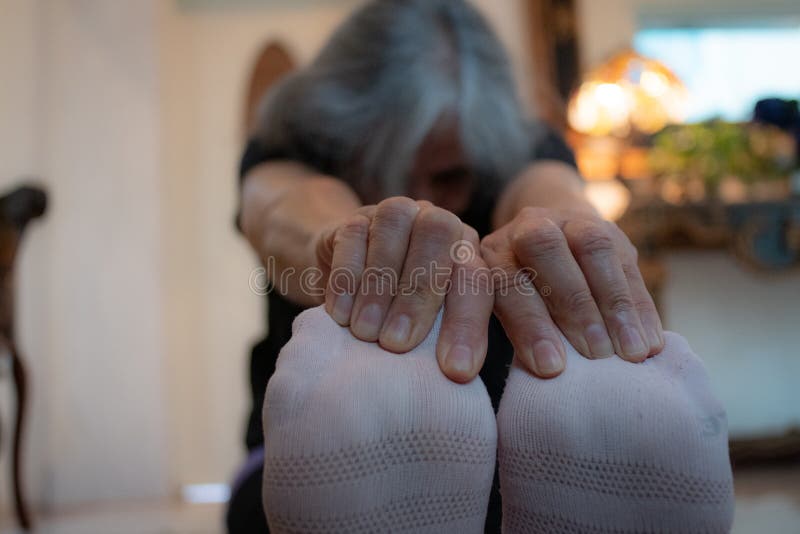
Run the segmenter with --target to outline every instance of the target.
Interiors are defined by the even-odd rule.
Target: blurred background
[[[12,478],[16,393],[23,363],[27,378],[26,424],[18,462],[24,494],[40,532],[220,532],[227,485],[245,452],[241,442],[247,411],[247,358],[251,344],[263,334],[263,299],[249,289],[250,274],[258,262],[234,228],[237,166],[254,105],[273,81],[289,70],[307,64],[337,24],[360,2],[353,0],[0,0],[0,183],[5,194],[32,185],[0,201],[0,339],[8,349],[0,361],[0,532],[16,532]],[[605,215],[616,220],[642,251],[642,268],[668,328],[684,334],[710,369],[714,388],[728,409],[738,497],[736,532],[800,532],[800,176],[798,166],[800,75],[800,6],[792,0],[476,0],[511,53],[524,103],[566,134],[576,153],[591,198]]]

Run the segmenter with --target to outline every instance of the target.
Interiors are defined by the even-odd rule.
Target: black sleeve
[[[272,160],[287,159],[291,159],[291,155],[285,150],[265,147],[259,140],[253,138],[248,141],[240,161],[238,178],[240,184],[248,172],[259,164]]]
[[[282,143],[273,144],[265,143],[256,136],[249,140],[240,161],[238,182],[240,186],[247,173],[258,165],[269,161],[282,160],[290,160],[302,163],[322,174],[336,177],[341,175],[340,162],[335,158],[336,151],[331,150],[318,142],[311,136],[294,135]],[[238,211],[236,217],[236,227],[241,230]]]
[[[248,142],[242,155],[239,166],[238,179],[238,186],[241,187],[244,178],[248,172],[258,165],[265,162],[273,160],[292,159],[292,155],[287,150],[267,147],[256,138],[251,138]],[[242,231],[240,218],[241,212],[241,207],[238,203],[234,221],[236,229],[240,232]]]
[[[539,127],[539,131],[535,137],[532,160],[556,160],[567,164],[577,169],[577,165],[573,152],[561,135],[551,127],[542,123]]]

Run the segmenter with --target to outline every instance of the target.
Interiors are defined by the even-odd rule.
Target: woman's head
[[[461,183],[506,179],[521,168],[529,154],[530,143],[516,93],[506,52],[481,15],[464,0],[374,0],[353,14],[334,34],[314,62],[307,68],[287,78],[271,94],[266,103],[260,131],[264,144],[282,147],[300,147],[302,152],[332,163],[366,200],[401,194],[414,196],[414,188],[430,192],[441,182],[456,187],[458,169],[466,170]],[[449,156],[444,157],[442,151],[449,147]]]

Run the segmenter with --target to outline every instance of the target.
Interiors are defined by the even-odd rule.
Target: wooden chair
[[[15,342],[14,329],[14,265],[19,245],[25,228],[28,222],[44,214],[46,207],[46,193],[37,187],[22,186],[5,195],[0,198],[0,345],[8,354],[14,385],[16,403],[12,439],[11,477],[13,489],[15,513],[20,527],[27,531],[31,526],[31,519],[23,493],[21,482],[22,454],[22,441],[26,412],[27,378],[25,365]]]

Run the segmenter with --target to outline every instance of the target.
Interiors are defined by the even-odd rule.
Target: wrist
[[[558,210],[569,210],[595,215],[598,213],[584,194],[583,181],[573,167],[557,161],[547,161],[533,164],[526,168],[505,188],[496,206],[493,218],[494,228],[499,228],[511,220],[525,207],[535,207]]]

